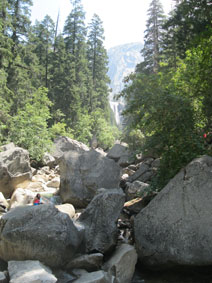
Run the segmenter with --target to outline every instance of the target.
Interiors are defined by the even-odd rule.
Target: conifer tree
[[[51,63],[49,73],[50,71],[49,90],[49,99],[53,102],[52,111],[53,118],[57,120],[57,122],[61,122],[61,118],[65,117],[66,122],[72,120],[74,114],[71,110],[71,104],[74,108],[75,101],[74,97],[75,89],[75,81],[74,57],[71,53],[67,52],[64,40],[62,35],[58,35],[55,41],[55,51],[50,54],[50,59]],[[61,113],[58,118],[58,113]]]
[[[83,108],[87,108],[89,99],[88,87],[90,75],[89,73],[87,55],[86,33],[86,29],[84,21],[85,19],[85,14],[80,0],[73,0],[71,1],[73,8],[67,19],[65,23],[64,30],[64,38],[67,52],[71,55],[71,59],[74,64],[74,71],[72,74],[74,77],[73,86],[69,93],[71,100],[71,104],[69,105],[72,118],[73,127],[78,120],[80,116],[81,111],[83,111]]]
[[[34,51],[33,51],[37,56],[39,60],[39,64],[41,68],[41,84],[45,86],[46,87],[48,87],[48,79],[49,81],[48,75],[49,63],[49,56],[52,51],[53,53],[53,48],[55,32],[55,24],[53,20],[47,14],[44,19],[40,22],[36,21],[36,22],[32,30],[30,41],[31,43],[34,47]]]
[[[9,37],[8,31],[11,24],[11,20],[9,14],[8,15],[8,10],[9,4],[7,0],[2,0],[0,3],[0,69],[4,67],[7,67],[10,60],[12,56],[11,49],[12,45],[12,41]]]
[[[145,34],[144,41],[144,47],[141,52],[144,58],[144,63],[139,66],[143,66],[146,69],[151,72],[157,72],[158,70],[162,45],[162,26],[164,22],[165,18],[163,10],[162,5],[159,0],[152,0],[152,1],[149,8],[147,13],[148,17]]]
[[[167,34],[172,29],[172,45],[174,41],[175,43],[177,55],[181,58],[185,58],[186,54],[185,55],[186,50],[195,47],[199,44],[200,39],[200,35],[206,37],[210,36],[210,31],[208,32],[211,26],[212,17],[211,0],[197,0],[195,1],[191,0],[183,1],[178,1],[173,13],[164,26]],[[171,47],[169,44],[167,48]]]
[[[103,24],[101,20],[98,15],[94,14],[94,15],[88,28],[88,52],[89,68],[91,72],[92,76],[93,90],[94,90],[93,95],[90,99],[90,103],[91,111],[95,110],[96,107],[106,110],[108,106],[108,96],[109,92],[108,87],[109,79],[107,75],[108,67],[107,68],[108,60],[107,53],[105,48],[103,44],[104,38],[104,33]]]

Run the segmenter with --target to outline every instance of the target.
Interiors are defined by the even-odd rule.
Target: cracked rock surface
[[[138,255],[142,263],[152,266],[160,266],[169,267],[173,265],[194,265],[203,266],[212,264],[212,185],[212,157],[204,156],[194,160],[178,173],[156,197],[150,202],[148,206],[139,213],[135,219],[135,238]]]

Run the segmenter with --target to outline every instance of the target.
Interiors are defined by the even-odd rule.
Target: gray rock
[[[112,159],[116,161],[121,167],[125,167],[132,163],[135,159],[132,154],[129,150],[127,144],[121,144],[117,143],[110,149],[107,155],[107,157]]]
[[[83,275],[78,279],[73,282],[77,283],[110,283],[114,282],[110,280],[109,279],[106,273],[102,271],[95,271],[97,272],[88,273]]]
[[[111,148],[107,154],[107,157],[116,160],[114,161],[118,161],[121,157],[122,156],[128,154],[129,152],[128,146],[124,144],[120,144],[118,143],[116,144]]]
[[[71,151],[75,151],[80,152],[89,151],[89,149],[86,145],[82,143],[72,139],[64,136],[59,136],[54,142],[53,149],[52,147],[51,153],[52,155],[55,159],[58,162],[65,152]]]
[[[46,183],[46,186],[49,187],[55,188],[59,188],[60,184],[60,178],[58,177],[56,177]]]
[[[27,189],[17,188],[12,195],[10,202],[9,209],[16,208],[14,207],[26,205],[28,204],[32,204],[34,199],[35,195],[34,193]]]
[[[149,165],[148,165],[144,163],[142,163],[136,172],[127,179],[127,181],[132,183],[133,182],[142,177],[142,175],[146,173],[150,169]],[[144,180],[143,182],[145,182]]]
[[[18,147],[8,147],[10,148],[2,152],[0,152],[0,190],[4,195],[7,198],[11,197],[13,191],[18,187],[26,187],[26,186],[32,177],[32,173],[29,161],[29,155],[28,151]]]
[[[117,188],[120,180],[120,167],[112,160],[95,151],[94,149],[90,151],[79,152],[75,151],[71,151],[65,154],[60,163],[61,180],[60,189],[60,194],[61,198],[64,203],[69,203],[73,204],[77,208],[81,208],[86,207],[91,200],[94,196],[98,188]]]
[[[150,185],[140,181],[135,181],[132,183],[128,183],[127,181],[126,186],[127,184],[125,191],[127,200],[131,200],[138,197],[139,196],[140,196],[144,195],[146,191],[147,191],[150,186]]]
[[[154,160],[151,165],[153,168],[159,168],[160,164],[160,158],[158,158]]]
[[[70,262],[66,265],[66,269],[70,270],[73,269],[84,269],[88,271],[89,272],[96,271],[100,269],[102,265],[103,259],[103,254],[99,253],[93,253],[95,254],[83,255],[79,256],[75,258]]]
[[[0,192],[0,206],[2,206],[6,208],[8,208],[9,205],[3,194]]]
[[[55,159],[51,154],[47,153],[45,153],[43,157],[43,164],[46,166],[50,166],[48,167],[53,168],[56,163]]]
[[[137,254],[135,249],[133,246],[126,244],[121,244],[121,245],[117,247],[114,253],[108,261],[104,264],[103,269],[104,270],[106,271],[111,275],[115,277],[117,283],[130,283],[133,277],[133,275],[135,270],[135,266],[137,262]]]
[[[60,212],[65,213],[68,215],[69,215],[70,218],[73,218],[75,215],[75,209],[73,205],[66,203],[67,204],[56,205],[56,207]]]
[[[53,275],[51,269],[47,267],[38,261],[27,260],[25,261],[9,261],[8,264],[8,268],[10,279],[10,283],[53,283],[57,282],[57,278]]]
[[[115,245],[117,240],[117,236],[118,232],[116,223],[120,214],[122,208],[124,204],[125,196],[121,189],[115,189],[113,190],[103,190],[97,195],[96,195],[88,206],[80,216],[79,221],[86,227],[85,234],[86,252],[91,252],[96,251],[101,253],[105,253],[113,249]]]
[[[11,143],[4,145],[0,147],[0,151],[5,151],[14,149],[16,147],[14,143],[12,141]]]
[[[135,237],[136,247],[140,261],[148,266],[169,267],[174,265],[201,266],[208,266],[212,264],[212,219],[211,210],[212,196],[211,192],[212,176],[212,157],[204,156],[194,160],[184,169],[179,172],[155,198],[150,202],[148,206],[139,213],[135,219]]]
[[[53,273],[57,279],[57,283],[67,283],[74,282],[74,280],[78,279],[76,278],[78,277],[72,274],[70,274],[60,269],[58,270],[53,270]]]
[[[38,260],[52,267],[58,267],[64,265],[65,262],[72,259],[81,242],[83,235],[76,227],[68,215],[64,213],[59,212],[59,210],[55,208],[53,204],[45,204],[37,206],[16,207],[3,216],[0,221],[0,254],[2,259],[6,261],[13,260],[26,260],[24,259]]]
[[[0,283],[8,283],[9,282],[7,274],[6,273],[8,272],[0,272]]]

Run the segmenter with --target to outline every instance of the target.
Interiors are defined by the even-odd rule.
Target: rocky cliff
[[[124,101],[122,100],[118,101],[114,101],[114,95],[118,93],[123,89],[124,85],[123,79],[128,75],[135,70],[135,67],[142,59],[140,52],[143,47],[142,43],[136,42],[138,43],[130,43],[113,47],[108,50],[109,66],[108,75],[111,81],[110,86],[112,90],[109,97],[110,105],[114,113],[117,124],[121,124],[121,118],[120,114],[124,107]]]

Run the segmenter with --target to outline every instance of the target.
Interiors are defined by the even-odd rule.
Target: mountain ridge
[[[128,75],[135,70],[136,65],[142,61],[142,57],[140,52],[144,45],[140,42],[131,42],[133,43],[128,43],[112,47],[107,51],[109,62],[108,66],[109,70],[108,71],[108,75],[111,81],[110,86],[112,90],[112,92],[110,95],[110,100],[114,100],[114,95],[118,93],[122,90],[124,86],[123,79]]]

